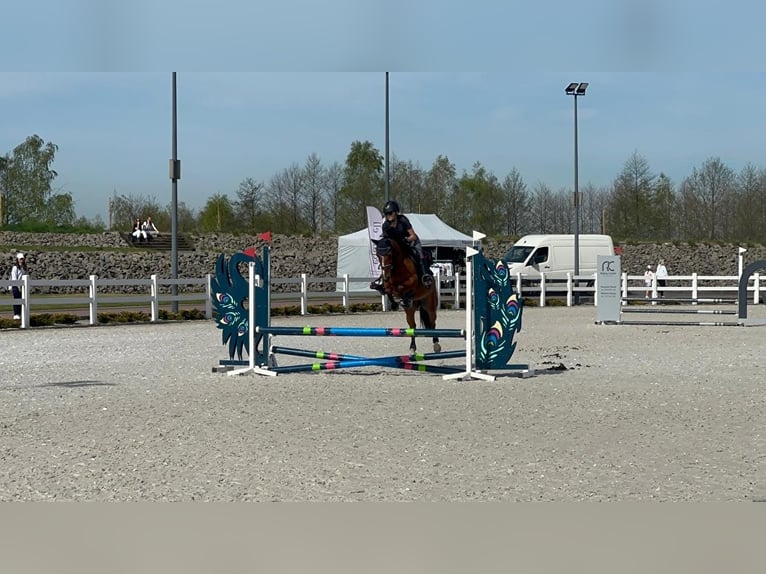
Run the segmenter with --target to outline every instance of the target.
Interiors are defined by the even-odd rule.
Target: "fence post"
[[[623,299],[622,304],[623,306],[628,304],[627,297],[628,299],[628,277],[627,272],[623,272],[621,277],[622,297]]]
[[[158,285],[158,278],[157,274],[153,274],[150,276],[151,280],[151,316],[150,320],[155,323],[158,319],[158,292],[159,294]]]
[[[652,273],[652,299],[656,299],[658,298],[657,284],[657,280],[656,273]],[[657,305],[657,301],[653,300],[651,305]]]
[[[207,319],[212,319],[212,287],[211,289],[212,274],[207,274],[206,292],[205,315]]]
[[[696,299],[698,299],[698,278],[697,273],[693,273],[692,276],[692,294],[691,296],[695,301],[692,302],[692,305],[697,305],[697,303]]]
[[[349,282],[349,276],[347,273],[343,275],[343,295],[342,299],[344,310],[347,314],[349,311],[350,298],[349,287],[350,287]]]
[[[89,289],[89,323],[91,326],[97,324],[97,310],[98,306],[97,299],[97,275],[90,275],[89,278],[90,282]]]
[[[573,278],[571,272],[567,272],[567,307],[571,307],[573,303]]]
[[[539,306],[544,308],[545,304],[546,279],[544,271],[540,276],[540,285]]]
[[[30,298],[29,279],[29,275],[25,274],[22,278],[21,297],[22,295],[21,310],[21,328],[29,328],[31,323],[30,318]]]
[[[307,299],[307,274],[302,272],[301,277],[300,289],[301,293],[301,315],[304,316],[308,314],[307,308],[308,304]]]
[[[759,288],[759,273],[753,273],[753,282],[754,282],[753,286],[754,290],[753,301],[754,304],[759,304],[760,299]]]
[[[434,274],[434,280],[436,284],[435,286],[437,295],[437,309],[441,309],[441,283],[440,270],[437,268]]]
[[[598,273],[594,273],[593,277],[594,277],[593,285],[594,291],[593,298],[594,296],[594,306],[597,307],[598,305]]]
[[[519,271],[516,275],[516,291],[520,299],[523,298],[522,281],[520,272]]]

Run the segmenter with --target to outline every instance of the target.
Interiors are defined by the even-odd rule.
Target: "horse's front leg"
[[[415,307],[414,305],[407,308],[406,313],[406,318],[408,326],[412,329],[415,329],[416,325],[415,316]],[[413,355],[417,352],[416,339],[415,337],[411,337],[410,351],[410,355]]]

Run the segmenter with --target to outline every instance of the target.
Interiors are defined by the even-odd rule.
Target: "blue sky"
[[[501,178],[514,166],[531,187],[541,181],[556,189],[573,185],[573,101],[562,90],[571,80],[591,83],[586,96],[579,99],[580,184],[608,185],[634,150],[646,157],[655,172],[665,172],[677,182],[710,157],[717,156],[736,170],[749,162],[766,168],[766,74],[763,69],[761,40],[766,4],[741,0],[598,0],[532,2],[481,0],[465,5],[425,1],[285,0],[278,2],[176,0],[117,2],[106,0],[40,0],[35,3],[15,2],[4,8],[0,49],[6,56],[0,66],[0,153],[6,153],[32,133],[58,145],[56,186],[73,194],[79,215],[105,214],[109,193],[152,195],[165,204],[170,197],[167,163],[171,153],[171,71],[178,70],[179,156],[183,165],[178,197],[197,209],[213,193],[233,194],[244,177],[267,180],[278,171],[316,152],[325,164],[343,161],[353,140],[369,140],[384,151],[384,71],[391,70],[391,154],[428,168],[437,155],[446,155],[462,173],[479,160]],[[561,70],[594,69],[603,72],[557,72]]]
[[[427,169],[439,154],[448,156],[461,173],[479,161],[501,178],[516,167],[530,187],[541,181],[556,189],[573,187],[573,98],[563,94],[568,81],[589,81],[587,95],[578,99],[580,185],[608,186],[635,150],[647,159],[653,171],[666,173],[677,183],[710,157],[718,157],[737,171],[749,162],[766,169],[766,73],[697,74],[693,73],[389,73],[391,154]],[[248,176],[263,182],[294,162],[301,164],[314,152],[327,164],[344,161],[353,140],[370,140],[383,153],[385,144],[385,73],[178,73],[178,148],[182,166],[179,199],[198,209],[214,193],[234,194],[240,182]],[[92,217],[99,212],[105,219],[107,199],[111,193],[153,196],[166,205],[171,195],[167,164],[171,154],[171,72],[158,73],[0,73],[0,150],[5,154],[32,133],[58,145],[56,187],[73,194],[78,214]]]

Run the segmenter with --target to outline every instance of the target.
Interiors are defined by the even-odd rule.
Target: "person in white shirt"
[[[660,259],[657,266],[656,271],[656,275],[658,286],[658,297],[664,297],[664,289],[668,275],[663,259]]]
[[[146,220],[142,225],[142,229],[147,236],[148,234],[148,239],[152,240],[151,239],[159,235],[159,232],[152,220],[151,216],[148,216]]]
[[[21,280],[23,276],[28,274],[28,270],[25,261],[25,257],[23,253],[18,253],[14,264],[11,271],[10,280],[15,281]],[[9,286],[7,290],[12,291],[13,298],[17,299],[21,298],[21,288],[18,286]],[[21,305],[13,304],[13,320],[21,320]]]
[[[133,242],[147,241],[147,234],[145,230],[143,230],[140,218],[136,218],[131,234]]]
[[[654,276],[651,265],[648,265],[644,275],[644,283],[646,290],[645,294],[645,298],[651,298],[652,291],[652,287]]]

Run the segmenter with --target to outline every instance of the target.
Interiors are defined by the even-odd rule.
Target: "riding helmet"
[[[384,210],[384,214],[392,213],[398,213],[400,212],[400,208],[398,203],[394,200],[389,200],[385,205]]]

